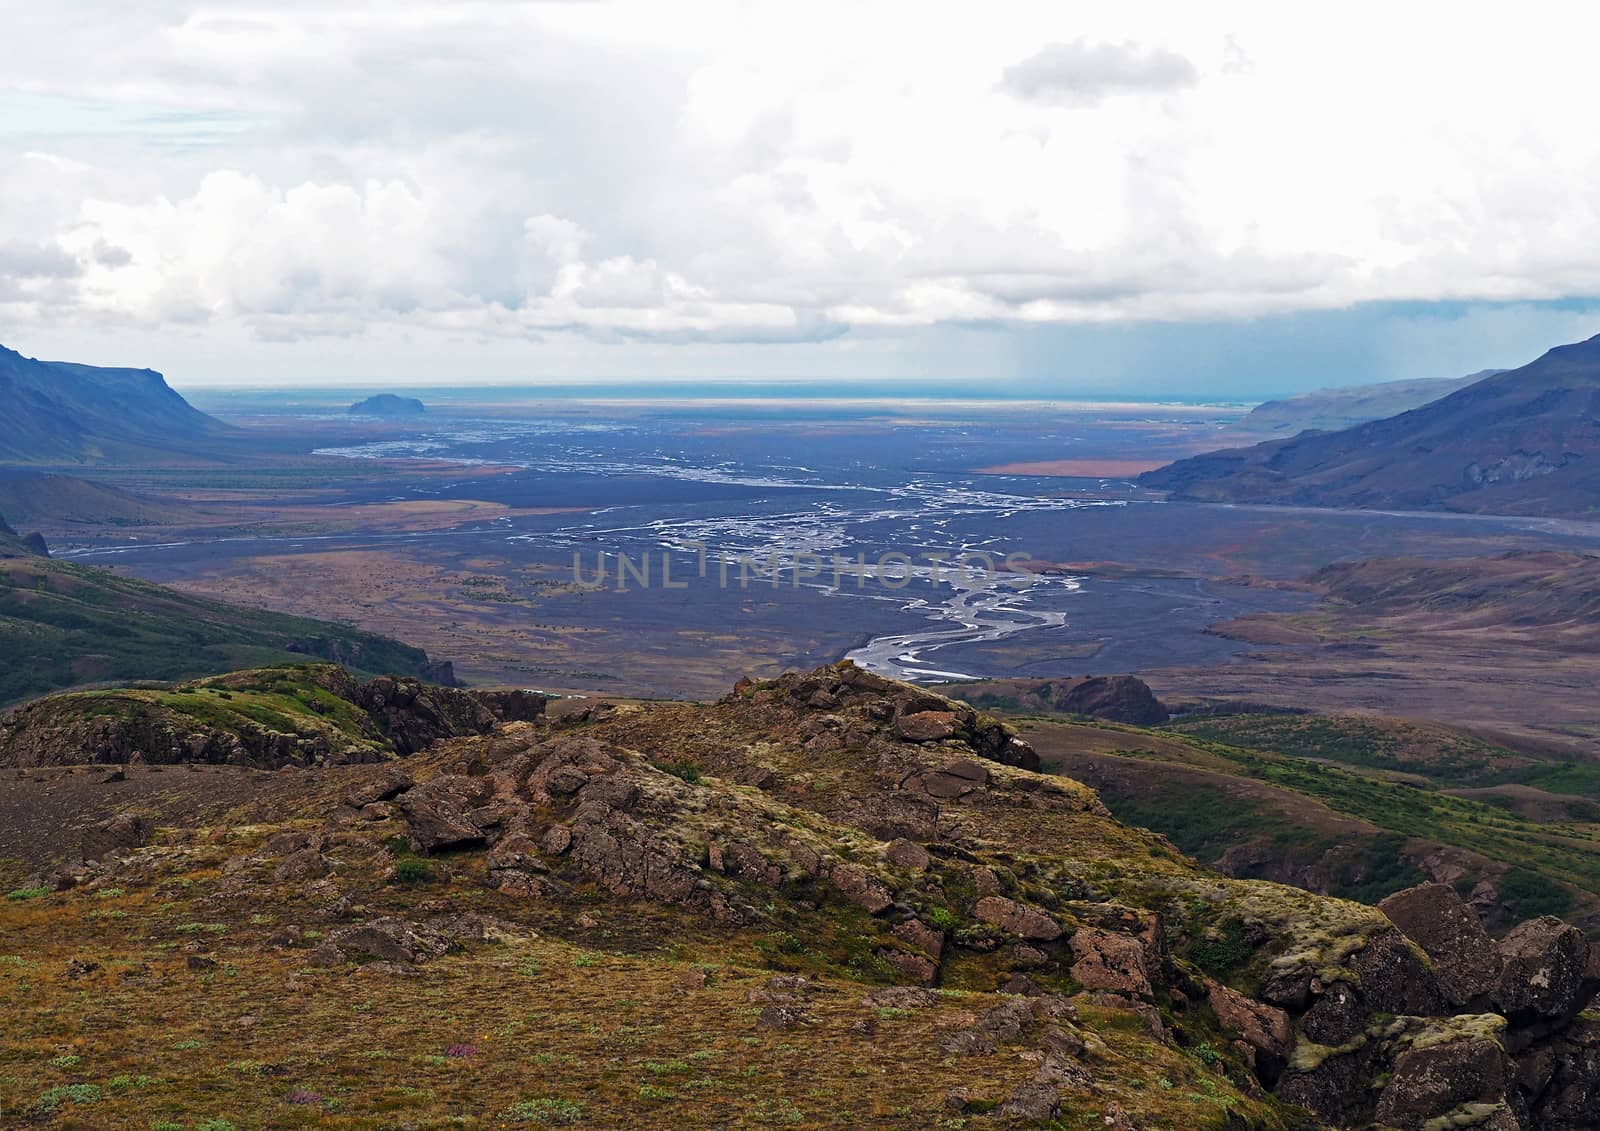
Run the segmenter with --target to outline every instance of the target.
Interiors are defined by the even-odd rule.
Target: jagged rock
[[[1153,979],[1146,947],[1140,940],[1093,927],[1083,927],[1073,935],[1070,944],[1075,961],[1071,969],[1072,976],[1087,990],[1100,990],[1147,999],[1153,997]]]
[[[1281,973],[1270,980],[1263,996],[1274,1003],[1293,1009],[1307,1008],[1299,1024],[1306,1036],[1316,1043],[1329,1046],[1342,1046],[1363,1030],[1374,1015],[1436,1016],[1445,1011],[1444,1000],[1434,973],[1426,959],[1396,928],[1379,929],[1347,962],[1348,977],[1324,970],[1313,979],[1311,970],[1302,971],[1304,982],[1297,982],[1293,993],[1284,992],[1291,976]]]
[[[872,914],[877,914],[885,910],[893,904],[893,895],[885,885],[862,869],[850,864],[836,863],[828,871],[828,879],[850,902]]]
[[[985,1036],[1001,1042],[1016,1041],[1037,1022],[1029,1001],[1018,998],[1014,998],[1002,1001],[981,1015],[977,1021],[976,1030]]]
[[[491,690],[474,690],[470,692],[498,721],[505,723],[537,721],[543,717],[549,704],[549,698],[541,693],[521,689]],[[435,682],[449,684],[448,679]]]
[[[895,925],[891,931],[894,936],[922,950],[936,960],[942,956],[945,940],[945,932],[929,926],[918,919],[910,919]]]
[[[718,859],[713,862],[713,867],[731,876],[749,879],[768,887],[777,887],[782,883],[784,875],[782,869],[765,858],[759,850],[741,842],[734,842],[724,847],[719,845]]]
[[[969,876],[977,893],[981,896],[990,895],[999,895],[1003,893],[1004,888],[994,870],[983,866],[978,866],[970,869]]]
[[[564,854],[570,848],[572,841],[572,835],[570,830],[564,826],[554,825],[547,830],[541,842],[541,848],[547,854],[557,856]]]
[[[1349,982],[1337,979],[1326,985],[1301,1020],[1301,1028],[1307,1038],[1318,1044],[1333,1047],[1345,1044],[1366,1027],[1368,1012],[1357,989]]]
[[[570,765],[561,765],[552,770],[545,780],[545,788],[553,797],[561,797],[575,794],[589,782],[589,775],[577,767]]]
[[[324,958],[331,950],[336,960],[347,960],[363,963],[374,961],[411,964],[421,964],[449,952],[457,945],[445,932],[435,927],[397,918],[382,918],[334,931],[318,950]]]
[[[1019,974],[1013,974],[1003,983],[999,986],[998,991],[1009,995],[1030,997],[1037,996],[1043,992],[1037,983],[1025,975]]]
[[[960,1030],[946,1035],[940,1042],[940,1048],[948,1056],[966,1057],[993,1054],[998,1047],[994,1041],[973,1030]]]
[[[939,1000],[937,993],[931,990],[913,987],[899,986],[889,986],[870,991],[863,999],[863,1004],[873,1009],[890,1008],[925,1008],[937,1005]]]
[[[279,882],[292,882],[318,878],[326,875],[329,869],[329,863],[318,848],[309,846],[286,855],[274,870],[274,878]]]
[[[948,763],[936,770],[919,772],[909,776],[902,783],[902,788],[921,792],[932,798],[943,800],[962,798],[987,788],[990,780],[989,771],[976,761],[962,759]]]
[[[941,741],[952,737],[956,734],[957,716],[952,712],[940,710],[925,710],[899,717],[893,724],[893,734],[907,741],[921,743]]]
[[[905,871],[916,872],[923,872],[929,867],[931,859],[927,850],[915,842],[902,838],[896,838],[885,848],[885,858],[891,865]]]
[[[256,855],[261,859],[281,858],[309,848],[320,849],[323,843],[322,836],[304,829],[291,829],[274,834],[267,839]]]
[[[1052,1083],[1031,1083],[1018,1086],[1006,1101],[1000,1105],[996,1113],[1001,1118],[1037,1123],[1044,1123],[1054,1119],[1061,1113],[1060,1088]]]
[[[383,768],[379,774],[351,787],[344,796],[344,804],[360,811],[369,805],[390,800],[411,787],[414,783],[410,774],[402,767],[390,765]]]
[[[939,968],[937,963],[925,956],[895,949],[883,948],[877,953],[892,965],[904,978],[926,985],[932,985],[937,979]]]
[[[1600,1112],[1600,1018],[1587,1013],[1576,1019],[1559,1036],[1517,1056],[1519,1082],[1532,1110],[1532,1126],[1543,1131],[1593,1131],[1596,1112]]]
[[[1398,930],[1383,930],[1374,935],[1363,949],[1357,953],[1352,964],[1358,977],[1363,1001],[1370,1012],[1430,1016],[1444,1012],[1443,999],[1436,976],[1425,959]]]
[[[976,918],[1026,939],[1048,942],[1059,938],[1063,932],[1061,924],[1044,912],[1002,896],[985,896],[977,901],[974,911]]]
[[[100,861],[112,856],[121,855],[148,844],[153,832],[153,826],[149,819],[141,815],[123,814],[94,824],[83,830],[80,839],[80,857],[85,862]]]
[[[1294,1029],[1287,1013],[1270,1005],[1256,1001],[1221,984],[1207,979],[1204,984],[1210,1006],[1223,1028],[1239,1036],[1253,1052],[1253,1060],[1258,1076],[1269,1088],[1277,1080],[1289,1058],[1294,1042]]]
[[[493,796],[493,785],[486,779],[457,774],[443,774],[396,797],[395,802],[409,824],[412,846],[420,853],[483,843],[486,839],[483,825],[474,816]]]
[[[1492,997],[1496,1009],[1515,1022],[1544,1018],[1563,1018],[1576,1013],[1586,1003],[1585,976],[1589,959],[1589,945],[1580,930],[1549,915],[1516,926],[1496,947],[1503,966]]]
[[[796,1005],[775,1003],[763,1008],[756,1021],[757,1028],[768,1030],[786,1030],[795,1028],[810,1021],[809,1016]]]
[[[603,809],[581,812],[571,828],[571,854],[581,867],[613,894],[649,897],[673,904],[691,905],[709,902],[712,893],[700,886],[700,874],[681,857],[675,847],[659,839],[622,810]]]
[[[1379,1123],[1412,1131],[1440,1126],[1432,1121],[1458,1113],[1482,1117],[1474,1122],[1457,1121],[1442,1125],[1517,1128],[1521,1126],[1508,1107],[1510,1065],[1501,1046],[1493,1040],[1476,1039],[1408,1050],[1396,1060],[1394,1069],[1379,1098],[1375,1115]],[[1498,1124],[1489,1120],[1503,1113]]]
[[[1434,965],[1442,994],[1451,1005],[1463,1006],[1493,990],[1500,972],[1500,961],[1493,944],[1476,915],[1449,885],[1428,883],[1393,894],[1379,903],[1379,908],[1410,939],[1426,952]]]

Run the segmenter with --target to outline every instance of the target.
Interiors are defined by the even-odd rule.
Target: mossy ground
[[[931,1007],[877,1007],[865,996],[895,976],[873,959],[886,925],[824,890],[759,888],[761,921],[746,927],[721,926],[699,910],[617,898],[563,872],[551,897],[517,897],[490,888],[482,851],[445,854],[396,876],[405,827],[399,819],[334,826],[324,850],[334,869],[325,880],[275,882],[272,861],[236,868],[279,831],[324,829],[350,782],[375,766],[259,774],[258,792],[229,811],[165,826],[125,883],[113,872],[67,893],[29,890],[0,906],[0,1111],[23,1126],[198,1129],[578,1126],[601,1127],[977,1128],[996,1125],[986,1114],[1035,1075],[1041,1053],[1024,1040],[983,1057],[946,1054],[940,1042],[1003,999],[994,990],[1011,972],[1002,953],[955,952]],[[1262,962],[1322,929],[1338,935],[1367,910],[1290,891],[1206,877],[1161,839],[1106,819],[1076,782],[1037,782],[1060,788],[1050,809],[1013,801],[958,808],[968,843],[1019,897],[1037,901],[1069,924],[1119,912],[1115,904],[1188,907],[1170,923],[1180,957],[1192,951],[1215,972],[1239,962],[1226,946],[1229,917],[1278,934],[1243,963]],[[1144,1128],[1309,1127],[1305,1115],[1262,1096],[1204,1009],[1183,1014],[1163,995],[1164,1023],[1183,1027],[1185,1043],[1157,1041],[1137,1013],[1085,1004],[1078,1010],[1093,1087],[1065,1087],[1057,1128],[1102,1128],[1114,1104]],[[717,749],[751,762],[753,717],[742,705],[716,709],[654,703],[588,733],[650,752],[651,761],[700,766],[698,786],[662,773],[649,787],[722,792],[724,820],[747,807],[787,821],[790,836],[832,837],[837,852],[865,862],[882,844],[826,815],[873,786],[859,759],[842,752],[808,767],[793,746],[763,746],[759,761],[787,775],[781,787],[759,791],[718,778]],[[466,911],[492,916],[505,930],[401,974],[313,964],[319,935],[386,915],[420,921]],[[805,1022],[789,1029],[761,1028],[759,995],[775,972],[804,970],[821,988],[804,996]],[[926,916],[969,931],[972,894],[951,886]],[[407,761],[419,780],[459,762],[475,740],[461,740]],[[1078,987],[1062,968],[1029,971],[1048,990],[1070,993]],[[205,789],[215,773],[157,775],[176,788]],[[695,841],[701,809],[682,806],[681,842]],[[1221,930],[1222,950],[1210,956],[1192,941]],[[965,1109],[944,1102],[959,1087],[970,1097]],[[1001,784],[1022,772],[995,766]]]
[[[268,946],[267,937],[284,922],[305,923],[303,894],[288,887],[246,907],[216,898],[217,860],[238,845],[209,831],[168,846],[170,865],[154,887],[32,896],[0,905],[0,1007],[8,1021],[0,1040],[0,1109],[19,1125],[89,1128],[136,1127],[496,1127],[565,1124],[598,1127],[976,1127],[986,1121],[940,1107],[941,1097],[958,1086],[971,1090],[979,1107],[1004,1100],[1037,1066],[1013,1048],[982,1059],[944,1056],[938,1040],[996,1000],[993,994],[947,989],[931,1009],[875,1008],[862,1000],[877,980],[859,981],[804,943],[800,957],[826,987],[805,1003],[810,1022],[787,1031],[761,1030],[750,995],[787,963],[769,956],[764,932],[729,931],[652,904],[619,906],[607,897],[560,906],[513,900],[482,888],[467,857],[443,861],[449,880],[415,886],[388,885],[357,863],[341,873],[341,888],[355,891],[369,913],[420,914],[427,906],[490,912],[518,925],[517,935],[445,956],[406,976],[307,966],[305,951]],[[1102,1044],[1093,1066],[1101,1091],[1069,1097],[1057,1127],[1099,1127],[1107,1103],[1116,1103],[1154,1126],[1220,1126],[1229,1110],[1272,1127],[1292,1125],[1285,1114],[1241,1094],[1225,1063],[1152,1042],[1132,1014],[1089,1009],[1082,1020]],[[272,827],[250,826],[242,837],[256,841]],[[190,970],[191,953],[216,965]]]

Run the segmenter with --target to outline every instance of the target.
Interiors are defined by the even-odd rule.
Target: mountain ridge
[[[1237,425],[1244,430],[1294,435],[1306,430],[1333,431],[1388,417],[1434,401],[1477,382],[1506,371],[1502,369],[1487,369],[1456,378],[1432,378],[1401,380],[1364,385],[1332,387],[1265,402],[1255,407]]]
[[[1417,409],[1336,432],[1317,432],[1191,457],[1141,475],[1139,482],[1183,500],[1541,515],[1575,517],[1600,512],[1600,335],[1581,342],[1555,347],[1525,366],[1494,375]]]
[[[8,425],[0,435],[0,463],[68,465],[164,462],[176,457],[212,457],[241,435],[237,430],[193,408],[156,370],[119,367],[111,368],[35,359],[0,344],[0,405]]]

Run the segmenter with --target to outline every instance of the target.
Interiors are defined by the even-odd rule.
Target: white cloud
[[[1006,68],[999,83],[1002,90],[1019,98],[1071,106],[1090,106],[1114,95],[1168,93],[1194,85],[1199,78],[1197,69],[1186,57],[1171,51],[1147,48],[1135,43],[1111,43],[1078,41],[1048,45],[1033,55]]]
[[[423,334],[546,343],[823,341],[880,327],[1227,318],[1379,300],[1538,299],[1600,293],[1600,141],[1587,126],[1589,13],[1533,4],[1514,22],[1454,7],[1354,5],[1321,22],[1270,4],[1151,4],[1094,11],[1050,3],[1003,5],[974,20],[967,5],[544,3],[470,1],[167,3],[47,6],[0,44],[0,104],[31,107],[0,135],[0,318],[13,327],[200,327],[273,341]]]

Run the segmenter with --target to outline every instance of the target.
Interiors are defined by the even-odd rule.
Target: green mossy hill
[[[62,764],[217,763],[257,767],[379,761],[416,752],[441,739],[485,733],[508,718],[534,718],[543,711],[544,697],[531,693],[479,693],[425,684],[413,678],[382,677],[363,683],[335,664],[302,664],[244,671],[161,688],[128,688],[71,692],[36,699],[0,718],[0,766],[31,767]]]
[[[342,625],[203,599],[92,567],[39,557],[0,558],[0,705],[75,686],[133,680],[179,680],[310,657],[331,660],[360,671],[428,677],[440,674],[423,650]]]
[[[1496,931],[1538,914],[1569,915],[1589,928],[1600,924],[1600,858],[1593,852],[1600,826],[1594,803],[1577,796],[1556,797],[1524,786],[1507,791],[1451,788],[1452,781],[1581,781],[1591,768],[1506,750],[1438,727],[1354,716],[1243,716],[1179,722],[1182,733],[1110,725],[1028,721],[1022,729],[1048,763],[1093,785],[1117,818],[1163,833],[1208,865],[1236,876],[1270,879],[1369,903],[1428,878],[1454,885]]]

